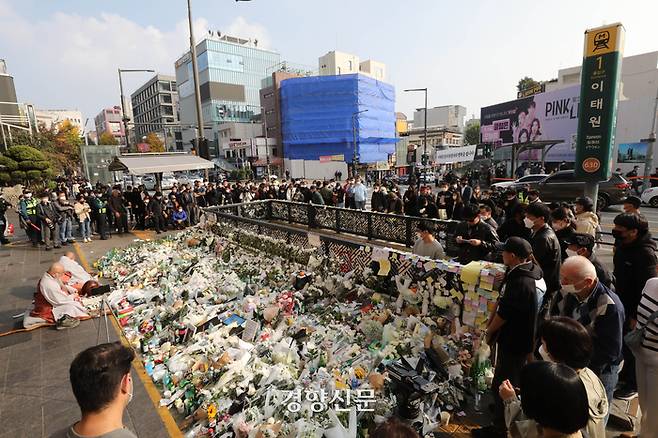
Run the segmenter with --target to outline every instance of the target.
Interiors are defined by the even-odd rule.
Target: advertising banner
[[[450,148],[444,150],[440,150],[436,151],[435,158],[435,164],[445,164],[463,162],[473,161],[475,156],[477,146],[474,145],[460,147]]]
[[[578,85],[542,93],[516,100],[481,108],[481,143],[489,144],[496,148],[513,144],[534,141],[554,140],[559,142],[550,149],[546,158],[546,162],[574,161],[577,129],[578,123],[578,107],[580,87]],[[537,150],[519,156],[521,160],[530,159],[537,160],[541,159],[541,152]]]
[[[624,29],[620,23],[589,30],[585,33],[584,56],[581,75],[580,99],[582,103],[579,112],[578,137],[575,168],[576,176],[591,181],[605,181],[610,177],[612,164],[612,154],[614,143],[619,87],[621,75],[622,50],[624,35]]]
[[[623,144],[619,144],[617,156],[617,164],[634,163],[645,163],[646,157],[648,150],[648,143],[625,143]]]

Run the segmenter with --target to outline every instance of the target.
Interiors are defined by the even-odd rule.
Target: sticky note
[[[466,283],[473,284],[477,283],[480,276],[480,272],[482,268],[482,263],[473,261],[462,267],[461,272],[461,278],[462,282]]]
[[[388,259],[384,259],[379,261],[379,268],[378,275],[381,276],[386,276],[389,274],[391,267],[390,261]]]

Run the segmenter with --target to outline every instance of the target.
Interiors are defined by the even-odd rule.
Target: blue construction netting
[[[320,156],[337,155],[343,154],[346,162],[352,162],[354,145],[352,119],[353,114],[359,111],[368,110],[355,116],[355,122],[359,163],[369,163],[388,160],[388,155],[395,152],[395,92],[393,86],[359,74],[295,78],[284,80],[281,85],[282,134],[286,158],[295,159],[318,160]]]

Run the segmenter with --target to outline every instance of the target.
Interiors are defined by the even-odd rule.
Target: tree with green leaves
[[[98,144],[101,145],[118,145],[119,143],[117,139],[108,131],[104,131],[104,132],[100,134]]]
[[[45,183],[54,176],[54,172],[48,159],[45,154],[31,146],[23,145],[11,146],[0,158],[0,165],[5,166],[0,169],[0,182],[4,183],[21,184],[28,186],[36,186]]]
[[[530,77],[526,76],[524,78],[520,79],[517,85],[517,91],[521,92],[522,91],[524,90],[540,84],[541,83],[537,81]]]
[[[145,142],[149,145],[149,152],[165,152],[164,144],[157,134],[153,132],[149,132],[146,136]]]
[[[464,137],[464,145],[475,145],[479,144],[480,140],[480,124],[478,121],[477,123],[473,123],[467,126],[465,130]]]

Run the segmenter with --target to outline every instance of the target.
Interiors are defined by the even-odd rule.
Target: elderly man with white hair
[[[25,315],[24,324],[25,328],[42,323],[51,323],[56,322],[58,330],[62,329],[73,328],[79,325],[79,318],[84,318],[89,316],[80,298],[75,289],[63,283],[62,278],[65,274],[65,267],[60,263],[56,262],[51,265],[47,272],[43,274],[38,284],[37,289],[34,295],[34,307],[30,313]]]
[[[570,317],[580,322],[588,331],[592,337],[594,352],[589,366],[597,375],[604,385],[609,402],[611,402],[613,393],[618,380],[618,374],[623,357],[622,352],[623,338],[622,333],[625,316],[624,308],[618,296],[599,281],[594,265],[586,258],[582,256],[571,256],[564,261],[560,271],[560,276],[562,299],[557,305],[560,315]]]

